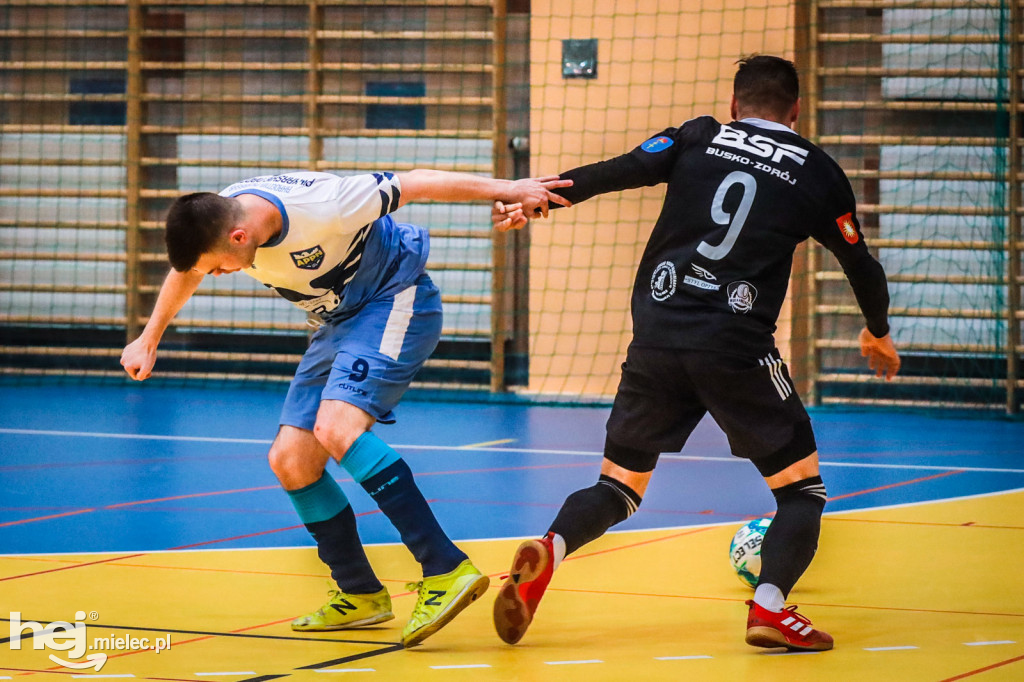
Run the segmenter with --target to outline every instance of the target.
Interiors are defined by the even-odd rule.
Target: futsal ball
[[[740,528],[734,536],[730,545],[730,559],[733,567],[741,582],[752,588],[756,586],[761,568],[761,548],[763,539],[772,519],[766,517],[749,522]]]

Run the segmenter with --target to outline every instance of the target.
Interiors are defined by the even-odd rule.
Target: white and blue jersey
[[[396,223],[389,214],[397,209],[401,192],[399,178],[386,172],[343,177],[321,172],[295,171],[243,180],[224,189],[220,195],[232,197],[251,193],[269,201],[281,212],[282,230],[276,238],[258,248],[253,265],[244,271],[304,310],[318,315],[326,322],[347,318],[376,297],[391,295],[408,287],[423,273],[429,252],[429,238],[426,230],[418,226]]]
[[[319,316],[327,323],[314,334],[288,390],[279,423],[312,431],[322,399],[351,403],[384,422],[394,420],[392,410],[439,341],[442,327],[441,295],[424,270],[430,245],[426,228],[395,222],[389,214],[398,208],[401,189],[399,178],[387,172],[341,177],[326,173],[296,171],[277,175],[256,177],[233,184],[221,192],[222,196],[256,195],[276,205],[282,217],[282,233],[257,249],[253,266],[242,271],[275,290],[298,307]]]

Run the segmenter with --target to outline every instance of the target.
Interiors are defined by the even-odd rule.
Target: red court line
[[[981,668],[944,679],[940,682],[951,682],[962,679],[1013,663],[1024,661],[1024,655],[1022,655],[1009,659]]]
[[[89,566],[98,564],[115,562],[120,560],[136,558],[150,555],[150,552],[142,552],[89,562],[77,563],[71,565],[7,577],[0,578],[0,582],[20,578]],[[298,525],[285,527],[236,536],[205,541],[171,548],[164,551],[177,551],[191,548],[280,532],[304,527],[302,524]],[[379,509],[365,512],[355,515],[358,517],[380,513]],[[154,566],[154,568],[176,569],[187,570],[188,567]]]
[[[646,545],[704,532],[718,527],[716,526],[706,526],[682,531],[658,538],[655,538],[608,549],[596,551],[571,557],[566,557],[564,561],[587,558],[626,549],[630,549]]]
[[[557,509],[561,507],[561,503],[546,503],[491,500],[480,500],[445,498],[437,498],[431,502],[454,504],[462,504],[482,506],[506,506],[540,508],[552,508]],[[662,509],[653,509],[644,507],[645,514],[654,514],[692,516],[713,516],[734,517],[738,519],[747,520],[761,517],[759,516],[749,517],[749,515],[717,512],[709,509],[697,511]],[[660,530],[654,528],[644,530]]]
[[[249,454],[231,455],[219,455],[202,456],[160,457],[135,459],[129,458],[117,460],[69,461],[63,461],[27,464],[0,466],[0,473],[16,471],[43,470],[58,467],[62,469],[86,467],[129,465],[137,466],[141,464],[147,464],[165,462],[203,461],[248,460],[253,456]]]
[[[248,488],[187,494],[120,503],[105,506],[98,508],[105,510],[169,501],[239,493],[280,489],[280,485],[268,485]]]
[[[187,494],[167,497],[125,502],[45,516],[0,523],[0,527],[12,526],[96,511],[109,510],[168,501],[249,492],[279,489],[277,485],[238,489]]]
[[[35,670],[19,668],[6,668],[0,667],[0,671],[11,672],[17,672],[21,676],[26,676],[41,673],[47,673],[69,675],[83,674],[81,670],[57,670],[53,669],[47,670]],[[154,680],[164,682],[196,682],[195,678],[177,678],[153,677],[143,676],[135,679],[148,680]],[[102,675],[97,676],[102,678]]]
[[[957,523],[941,522],[909,521],[896,520],[825,517],[829,522],[849,522],[894,525],[905,525],[935,527],[969,528],[1010,530],[1024,530],[1024,526],[997,525],[987,524],[979,524],[972,522]]]
[[[191,499],[212,496],[279,489],[279,485],[270,485],[248,488],[185,494],[166,497],[132,501],[77,510],[51,515],[0,523],[0,528],[8,526],[18,525],[92,512],[109,510],[176,500]],[[582,463],[551,465],[539,465],[516,467],[503,467],[416,473],[415,477],[461,474],[484,473],[507,471],[592,466],[591,461]]]
[[[54,514],[15,521],[0,523],[0,528],[28,523],[32,522],[48,520],[70,516],[96,511],[96,508],[87,508],[72,511]]]
[[[1017,618],[1024,618],[1024,613],[1008,613],[935,609],[879,606],[817,602],[799,600],[800,604],[807,607],[817,607],[843,609],[860,609],[878,611],[887,611],[905,613],[919,613],[943,615],[989,616]],[[570,593],[593,594],[605,594],[626,596],[649,597],[671,599],[697,600],[730,602],[745,601],[744,599],[735,597],[719,597],[704,595],[696,595],[634,592],[611,590],[553,587],[548,586],[547,590]],[[506,575],[507,571],[501,574]]]
[[[415,478],[431,476],[478,473],[485,473],[528,470],[547,469],[556,469],[586,467],[594,467],[594,462],[581,462],[575,463],[540,465],[518,466],[452,470],[448,471],[426,472],[417,472],[413,474]]]
[[[4,577],[0,578],[0,582],[21,578],[45,574],[67,570],[117,561],[123,559],[129,559],[144,556],[148,553],[138,553],[88,562],[81,563],[17,575]]]
[[[829,502],[853,497],[912,484],[940,478],[956,474],[964,473],[964,470],[954,470],[931,475],[910,480],[876,487],[828,498]]]
[[[305,527],[301,524],[291,526],[235,536],[211,540],[173,547],[169,551],[173,551],[189,549],[208,545],[221,543],[236,540],[266,535]]]

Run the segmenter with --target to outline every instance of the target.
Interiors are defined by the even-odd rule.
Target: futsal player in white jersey
[[[131,378],[144,381],[151,374],[164,330],[206,276],[243,271],[323,321],[298,367],[285,399],[278,432],[269,454],[270,465],[312,537],[338,588],[321,609],[292,621],[294,631],[344,630],[394,619],[389,594],[373,572],[360,542],[353,511],[344,493],[325,468],[330,458],[339,463],[372,497],[424,569],[418,600],[402,636],[403,646],[412,647],[431,635],[487,590],[489,581],[441,529],[403,459],[371,431],[375,423],[394,421],[392,410],[438,342],[442,325],[441,295],[425,271],[430,246],[426,228],[396,222],[389,214],[409,202],[421,200],[522,202],[527,209],[547,213],[549,201],[568,206],[569,202],[549,190],[571,185],[571,181],[547,178],[510,181],[424,169],[403,173],[378,173],[341,177],[326,173],[297,171],[242,180],[217,194],[204,192],[179,197],[168,211],[165,239],[171,270],[162,286],[153,312],[141,336],[125,347],[120,361]]]

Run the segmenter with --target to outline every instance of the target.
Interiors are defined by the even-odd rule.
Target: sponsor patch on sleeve
[[[860,239],[853,220],[852,213],[847,213],[835,219],[842,235],[847,242],[854,245]]]
[[[664,136],[657,136],[650,139],[641,144],[641,149],[646,152],[653,153],[659,152],[672,146],[674,142],[671,138]]]

